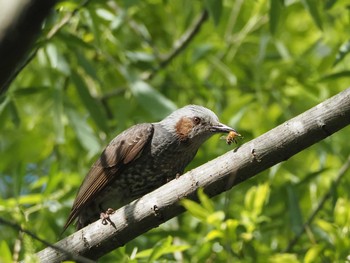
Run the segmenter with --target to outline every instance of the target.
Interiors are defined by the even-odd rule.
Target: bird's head
[[[182,141],[186,141],[202,143],[206,140],[213,135],[217,133],[225,133],[234,132],[238,134],[234,129],[224,124],[220,123],[218,118],[215,113],[208,109],[202,106],[193,105],[189,105],[175,111],[167,117],[160,122],[161,126],[167,130],[175,136],[178,140]]]

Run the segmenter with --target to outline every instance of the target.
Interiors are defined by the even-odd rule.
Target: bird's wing
[[[106,186],[118,176],[118,172],[121,168],[139,157],[146,144],[151,141],[154,129],[152,124],[145,123],[133,126],[114,138],[105,149],[99,158],[94,164],[85,178],[79,190],[66,223],[63,232],[75,220],[84,207],[86,207]]]

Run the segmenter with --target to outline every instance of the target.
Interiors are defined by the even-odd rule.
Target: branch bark
[[[19,71],[17,73],[17,70],[22,60],[30,49],[33,42],[40,31],[42,23],[56,2],[56,0],[14,0],[8,1],[4,0],[0,0],[0,80],[0,95],[5,93],[11,82]]]
[[[306,148],[327,137],[348,125],[350,121],[350,87],[344,91],[290,120],[284,123],[255,139],[189,172],[135,201],[119,209],[111,217],[113,224],[102,225],[100,220],[86,227],[66,238],[56,243],[55,246],[60,247],[70,253],[76,253],[92,259],[96,259],[116,248],[121,246],[138,236],[185,211],[178,203],[183,198],[195,199],[197,188],[202,187],[209,196],[214,196],[230,189],[234,186],[252,177],[278,163],[286,160]],[[41,262],[58,262],[69,259],[69,255],[49,247],[36,254]]]

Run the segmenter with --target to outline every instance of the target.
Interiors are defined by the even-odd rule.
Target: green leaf
[[[72,72],[71,77],[74,84],[79,94],[79,97],[84,104],[86,108],[89,112],[94,121],[98,126],[101,129],[105,132],[109,131],[108,130],[107,119],[105,115],[101,109],[102,105],[99,103],[92,97],[88,88],[81,76],[75,72]]]
[[[336,56],[335,62],[334,62],[333,66],[337,65],[337,64],[345,58],[350,52],[350,40],[347,40],[346,42],[341,45]]]
[[[138,102],[142,105],[144,109],[151,113],[156,119],[161,119],[168,115],[172,112],[177,108],[175,104],[170,100],[157,91],[145,82],[138,80],[140,81],[133,82],[130,87],[134,96],[135,96]]]
[[[69,32],[59,31],[56,36],[57,38],[61,39],[62,42],[67,43],[70,47],[74,49],[74,51],[78,49],[81,51],[87,51],[83,49],[94,50],[95,50],[95,47],[91,44],[87,42],[86,42],[77,36]]]
[[[143,52],[134,52],[129,51],[125,52],[125,54],[130,61],[135,63],[136,62],[140,61],[147,62],[153,62],[155,59],[154,55],[149,53]]]
[[[208,224],[213,225],[217,225],[219,226],[224,221],[225,217],[225,213],[222,211],[217,211],[212,213],[207,216],[207,220]]]
[[[301,0],[306,10],[309,12],[318,28],[321,30],[323,30],[323,25],[321,17],[319,12],[319,8],[320,4],[319,0]]]
[[[96,15],[101,18],[107,21],[113,21],[115,18],[115,13],[113,13],[109,10],[107,9],[99,8],[97,9],[96,10]]]
[[[267,262],[272,263],[281,263],[279,262],[288,263],[300,263],[300,261],[298,259],[296,254],[282,253],[278,254],[275,254],[269,257]]]
[[[323,246],[319,245],[314,245],[309,249],[308,249],[305,255],[303,263],[310,263],[317,262],[321,255],[322,257],[322,254],[321,253],[323,249]]]
[[[16,104],[12,101],[10,101],[8,105],[9,110],[11,119],[14,124],[14,125],[18,127],[20,124],[20,116],[19,116]]]
[[[46,86],[32,86],[30,87],[20,88],[13,91],[14,96],[18,97],[21,96],[25,97],[29,95],[36,95],[40,93],[42,93],[50,91],[50,87]]]
[[[296,184],[297,186],[302,185],[308,184],[309,183],[313,180],[314,180],[323,173],[329,170],[329,168],[324,168],[322,169],[321,169],[317,171],[308,173],[301,181]]]
[[[256,196],[254,203],[254,209],[259,215],[262,213],[263,207],[265,203],[268,198],[270,192],[270,188],[268,183],[264,183],[266,184],[262,184],[257,187]]]
[[[350,203],[344,198],[339,198],[336,203],[334,210],[334,214],[335,222],[339,227],[349,227],[350,225],[350,210],[349,212]]]
[[[11,251],[8,245],[5,241],[6,240],[2,240],[0,244],[0,262],[3,263],[11,263],[13,262],[12,259]]]
[[[215,230],[210,231],[205,237],[205,241],[211,241],[215,239],[219,239],[224,237],[224,235],[222,231],[220,231],[213,229]]]
[[[209,212],[203,207],[199,204],[191,200],[185,199],[181,201],[181,204],[194,216],[202,221],[206,221],[207,217],[209,214]]]
[[[210,15],[213,19],[215,25],[217,26],[219,23],[221,16],[223,3],[222,0],[205,0],[204,2],[205,6],[208,11]]]
[[[43,198],[42,194],[29,194],[27,195],[20,196],[18,200],[19,204],[24,205],[33,204],[37,204],[42,202]]]
[[[266,201],[269,195],[270,189],[269,185],[266,183],[260,185],[251,187],[247,193],[246,194],[244,202],[246,210],[251,211],[251,214],[255,216],[255,217],[259,216],[262,212],[264,204]]]
[[[173,239],[171,236],[168,236],[168,237],[164,239],[159,241],[153,248],[153,250],[148,260],[148,262],[154,262],[159,259],[163,255],[179,251],[183,251],[189,248],[191,246],[185,245],[172,245]]]
[[[329,81],[336,80],[342,78],[349,78],[350,76],[350,71],[346,71],[348,70],[344,71],[338,72],[324,76],[319,80],[324,81]]]
[[[62,89],[61,89],[56,88],[52,90],[53,104],[53,122],[55,130],[55,142],[59,144],[64,143],[65,139],[64,125],[63,122],[63,93]]]
[[[327,220],[320,219],[316,219],[315,222],[316,225],[322,229],[325,233],[328,239],[329,238],[333,238],[336,233],[336,230],[334,224],[326,221]]]
[[[289,214],[291,222],[292,228],[291,226],[292,231],[296,234],[300,232],[302,230],[303,226],[303,221],[301,211],[299,204],[299,202],[296,191],[292,185],[288,185],[287,188],[288,200]]]
[[[101,147],[99,142],[90,126],[88,125],[86,120],[80,116],[79,115],[75,110],[67,107],[65,111],[69,119],[70,126],[72,126],[72,127],[76,133],[77,137],[81,144],[88,152],[88,154],[89,158],[90,158],[100,152]]]
[[[6,109],[8,105],[11,101],[9,96],[1,98],[2,99],[3,99],[0,103],[0,114]]]
[[[71,1],[59,1],[57,4],[57,10],[61,9],[61,8],[65,10],[71,11],[71,12],[78,8],[79,4]]]
[[[327,10],[332,8],[333,6],[337,1],[338,0],[326,0],[325,5],[325,9],[327,9]]]
[[[202,188],[200,188],[197,193],[201,204],[208,212],[209,213],[213,213],[215,211],[213,202],[212,201],[204,192],[204,189]]]
[[[51,43],[48,43],[46,47],[46,52],[50,62],[52,68],[59,70],[62,73],[68,76],[69,75],[71,70],[70,69],[69,63],[67,62],[65,58],[59,50],[57,46]]]
[[[146,249],[139,252],[135,255],[135,257],[136,259],[149,258],[151,254],[152,254],[153,248],[151,249]]]
[[[85,73],[89,75],[94,81],[99,82],[101,82],[100,81],[96,72],[96,69],[92,63],[85,57],[83,53],[78,50],[77,50],[76,54],[79,66],[80,66],[84,69]]]
[[[282,4],[280,0],[270,0],[269,20],[269,22],[271,35],[275,35],[276,32],[278,27],[280,16],[281,16]]]

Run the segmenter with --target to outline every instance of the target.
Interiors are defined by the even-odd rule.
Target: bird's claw
[[[112,224],[110,217],[110,215],[114,213],[115,211],[111,208],[109,208],[105,211],[107,212],[101,212],[100,215],[100,219],[102,219],[102,223],[103,225],[107,225],[109,221]]]

